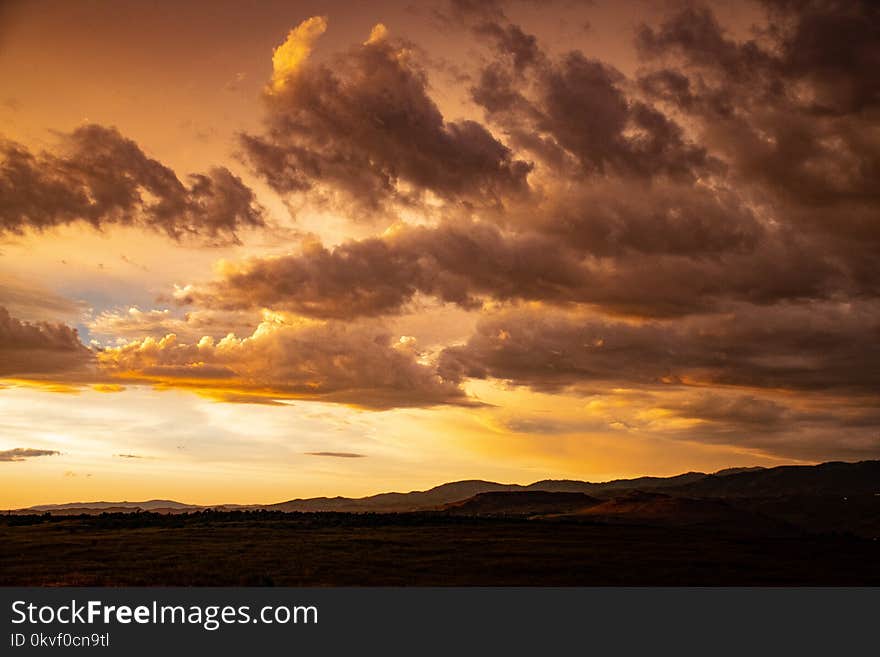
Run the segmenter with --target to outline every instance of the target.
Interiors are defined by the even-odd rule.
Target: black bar
[[[772,655],[814,654],[849,655],[876,648],[876,622],[880,599],[879,588],[241,588],[9,588],[0,589],[4,633],[0,654],[29,654],[66,641],[72,651],[77,637],[98,638],[99,654],[141,655],[178,654],[242,655],[257,649],[272,654],[336,655],[351,654],[412,655],[435,654],[466,655],[629,654]],[[209,607],[249,607],[249,614],[264,614],[271,621],[278,607],[300,609],[297,622],[242,622],[235,611],[236,623],[207,623],[209,615],[217,620],[222,610],[209,611]],[[86,622],[72,624],[19,622],[31,603],[38,618],[40,606],[46,621],[63,606],[62,619],[68,619],[72,602]],[[193,622],[156,623],[146,618],[160,607],[184,606]],[[147,608],[140,614],[145,623],[120,623],[116,615],[120,605]],[[89,623],[84,611],[90,601],[99,601],[97,621]]]

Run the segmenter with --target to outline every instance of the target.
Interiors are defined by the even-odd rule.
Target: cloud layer
[[[439,371],[449,380],[490,377],[546,391],[573,386],[595,387],[601,384],[662,386],[671,384],[706,387],[716,385],[756,389],[836,391],[871,397],[880,387],[880,304],[865,305],[814,303],[779,305],[768,308],[744,306],[729,313],[690,317],[684,320],[629,322],[605,318],[589,312],[562,312],[543,308],[517,309],[486,317],[466,344],[447,348],[442,354]]]
[[[45,456],[56,455],[60,452],[53,450],[47,450],[28,448],[16,448],[12,449],[0,451],[0,462],[14,462],[23,461],[30,458]]]
[[[21,377],[49,375],[61,375],[74,371],[81,371],[88,366],[92,359],[92,352],[81,343],[77,331],[63,324],[46,322],[23,322],[11,316],[5,308],[0,307],[0,377]]]
[[[59,151],[34,153],[20,144],[9,141],[0,142],[0,232],[20,233],[28,229],[38,231],[76,222],[84,222],[98,228],[115,224],[140,225],[163,232],[176,240],[188,237],[207,242],[236,242],[238,230],[264,226],[264,213],[252,190],[226,168],[217,166],[202,174],[191,174],[187,185],[181,182],[173,170],[145,154],[135,142],[122,136],[116,129],[87,124],[62,137]]]
[[[723,25],[708,6],[677,6],[631,35],[639,61],[633,74],[580,50],[550,47],[494,4],[454,3],[443,24],[464,30],[477,55],[462,78],[464,116],[444,114],[428,56],[378,23],[364,42],[330,52],[322,50],[331,22],[319,16],[302,21],[277,48],[262,95],[263,127],[239,136],[243,155],[255,173],[282,199],[326,204],[357,226],[358,238],[276,243],[270,252],[219,263],[216,274],[176,288],[174,299],[189,312],[107,309],[88,325],[96,335],[119,342],[92,353],[67,326],[0,317],[0,375],[9,376],[62,372],[96,360],[100,379],[195,389],[232,402],[316,399],[372,408],[474,404],[473,391],[489,382],[513,395],[544,394],[577,399],[578,416],[540,420],[515,410],[498,422],[508,432],[567,433],[646,431],[665,438],[726,444],[806,458],[835,454],[878,455],[876,399],[880,388],[880,187],[880,81],[880,13],[873,3],[766,0],[762,22],[750,32]],[[0,177],[0,227],[8,233],[74,222],[139,224],[179,238],[192,234],[215,241],[234,240],[239,229],[263,226],[265,217],[251,190],[224,168],[183,181],[112,129],[87,126],[66,137],[60,152],[35,154],[7,142]],[[460,335],[428,350],[390,326],[423,308],[446,318],[471,317]]]

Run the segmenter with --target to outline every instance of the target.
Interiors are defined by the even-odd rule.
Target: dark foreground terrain
[[[689,473],[667,478],[648,477],[599,483],[547,480],[524,486],[474,480],[448,483],[426,491],[381,494],[363,498],[325,498],[300,499],[259,507],[226,506],[210,510],[173,501],[72,503],[14,510],[0,516],[0,585],[321,585],[880,585],[880,461],[725,470],[713,474]]]
[[[876,539],[832,533],[812,534],[785,526],[736,528],[708,525],[611,524],[588,517],[467,517],[443,513],[368,514],[257,512],[203,512],[175,515],[118,513],[85,516],[11,515],[0,517],[0,585],[283,585],[292,586],[427,585],[880,585],[880,543]]]

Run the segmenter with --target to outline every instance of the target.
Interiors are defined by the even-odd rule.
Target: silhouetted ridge
[[[171,500],[154,499],[140,502],[130,502],[126,501],[118,502],[78,502],[59,504],[38,505],[28,508],[37,511],[58,511],[68,509],[127,509],[136,510],[138,509],[151,511],[157,509],[197,509],[202,507],[195,505],[190,505]]]
[[[723,500],[690,498],[642,491],[631,491],[626,494],[579,511],[574,515],[581,518],[615,524],[674,526],[706,526],[752,532],[775,533],[791,531],[789,525],[781,520],[770,519],[762,514],[736,507]]]
[[[58,513],[78,511],[92,512],[106,509],[171,513],[202,510],[208,508],[230,510],[269,510],[289,512],[316,512],[381,513],[430,511],[488,493],[535,492],[580,494],[605,500],[620,497],[630,491],[663,492],[670,496],[694,498],[739,498],[822,497],[868,496],[872,499],[860,502],[869,510],[873,508],[874,496],[880,493],[880,461],[864,461],[856,463],[832,462],[814,466],[782,466],[771,468],[729,468],[710,474],[691,472],[671,477],[643,477],[602,482],[588,482],[572,480],[542,480],[526,486],[478,480],[467,480],[446,483],[424,491],[390,492],[360,498],[324,497],[291,500],[270,505],[216,505],[209,507],[189,505],[167,500],[151,500],[143,502],[83,502],[53,505],[41,505],[18,511],[18,513],[50,512]],[[486,504],[493,498],[485,498],[480,504]]]
[[[566,513],[575,512],[600,503],[600,500],[579,492],[517,491],[482,492],[464,500],[443,505],[441,510],[451,514],[470,515],[539,515],[551,513]]]
[[[773,468],[735,473],[722,476],[710,475],[674,489],[674,493],[702,497],[768,497],[798,495],[823,496],[832,495],[851,495],[880,493],[880,461],[864,461],[856,463],[832,462],[814,466],[781,466]]]

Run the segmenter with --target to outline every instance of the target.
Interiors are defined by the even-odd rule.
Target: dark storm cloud
[[[838,2],[821,0],[763,0],[768,13],[768,24],[756,40],[737,42],[730,38],[709,7],[686,7],[657,27],[642,26],[637,44],[650,55],[666,54],[671,51],[682,56],[689,65],[718,74],[709,84],[719,84],[719,90],[752,88],[752,93],[776,100],[786,99],[802,110],[818,115],[855,113],[878,106],[880,85],[872,70],[880,63],[880,48],[878,44],[880,11],[875,3],[867,1]],[[800,94],[789,86],[793,82],[807,82],[810,94]]]
[[[773,241],[773,236],[743,201],[732,190],[674,183],[657,184],[610,180],[590,185],[572,185],[553,187],[543,203],[515,207],[505,216],[506,224],[518,229],[538,231],[587,256],[606,257],[625,257],[629,255],[716,256],[727,253],[753,254],[762,243]]]
[[[773,400],[760,398],[753,395],[738,395],[734,396],[711,393],[703,393],[681,400],[657,400],[662,408],[675,412],[676,416],[712,423],[718,427],[741,430],[746,427],[763,432],[772,432],[790,428],[795,421],[813,417],[808,414],[797,412],[785,405]]]
[[[450,24],[465,24],[478,19],[484,21],[497,21],[506,19],[502,6],[504,3],[500,0],[450,0],[445,5],[435,10],[435,16]]]
[[[785,15],[778,27],[766,27],[760,41],[734,41],[707,9],[689,8],[638,34],[639,49],[657,59],[634,84],[611,66],[575,51],[551,58],[525,30],[508,22],[498,6],[480,12],[468,3],[453,3],[450,18],[468,25],[494,52],[472,94],[512,145],[536,159],[536,184],[529,195],[508,199],[502,211],[484,209],[478,221],[447,221],[428,227],[402,227],[388,234],[328,248],[312,243],[299,254],[226,266],[219,281],[193,287],[182,300],[224,309],[270,307],[317,317],[345,318],[397,314],[419,293],[474,310],[487,301],[541,301],[560,305],[589,304],[605,313],[658,318],[720,311],[733,302],[766,306],[794,301],[869,301],[880,292],[876,253],[880,245],[879,138],[870,128],[872,75],[858,72],[844,74],[855,98],[832,110],[822,98],[833,75],[874,56],[869,7],[777,2],[770,7],[772,16]],[[324,158],[343,142],[359,154],[334,159],[357,167],[334,183],[334,164],[317,166],[326,183],[356,192],[371,168],[393,160],[411,182],[418,179],[408,160],[416,151],[453,176],[469,171],[461,159],[434,145],[447,127],[425,92],[425,80],[386,39],[373,40],[349,53],[334,72],[316,65],[296,69],[287,86],[269,96],[270,118],[287,145],[260,141],[257,148],[278,149],[279,160],[266,167],[266,174],[285,176],[282,187],[306,169],[285,164],[289,155]],[[852,25],[853,39],[838,44],[855,52],[824,54],[823,16],[833,25]],[[377,199],[371,182],[359,190],[363,199]],[[326,141],[320,150],[309,135]],[[677,121],[687,119],[689,136]]]
[[[859,289],[844,268],[816,253],[813,247],[777,231],[765,235],[748,217],[748,213],[738,216],[728,210],[718,214],[744,223],[710,222],[715,205],[707,202],[699,213],[680,213],[675,204],[642,209],[641,202],[620,200],[594,211],[573,207],[565,222],[540,224],[533,220],[533,228],[544,228],[546,232],[505,231],[490,223],[448,223],[433,227],[403,227],[382,237],[347,242],[331,249],[316,243],[307,244],[298,255],[252,259],[236,264],[224,264],[219,281],[188,287],[177,301],[225,310],[271,307],[318,318],[349,318],[400,313],[418,292],[467,309],[479,309],[485,301],[541,301],[559,304],[589,303],[611,313],[651,317],[675,316],[714,310],[733,300],[768,305],[782,300],[828,298]],[[701,198],[693,197],[691,207],[698,207]]]
[[[171,169],[146,155],[136,143],[122,136],[116,129],[88,124],[63,137],[58,152],[33,153],[22,145],[7,141],[0,143],[0,232],[19,233],[27,229],[40,230],[80,221],[100,228],[114,224],[136,224],[162,231],[177,240],[189,236],[208,241],[235,242],[238,229],[263,226],[263,212],[252,191],[237,177],[223,167],[217,167],[204,174],[191,174],[188,185],[181,182]]]
[[[868,459],[880,456],[880,413],[863,399],[855,402],[845,396],[803,394],[795,396],[770,390],[744,393],[736,389],[668,386],[661,390],[643,388],[602,390],[588,396],[584,412],[562,416],[547,413],[521,412],[517,409],[505,410],[496,420],[505,430],[518,433],[546,435],[591,435],[612,433],[625,441],[627,437],[648,436],[705,444],[730,445],[787,458],[821,460],[831,458]]]
[[[444,200],[484,206],[500,204],[507,195],[526,193],[530,163],[518,159],[482,125],[472,120],[447,122],[428,93],[426,74],[414,63],[406,43],[389,41],[381,34],[337,57],[331,66],[307,61],[297,62],[266,91],[266,131],[260,135],[244,135],[241,142],[250,161],[276,191],[283,193],[306,191],[320,186],[325,193],[342,192],[356,212],[375,211],[389,201],[412,202],[428,190]],[[308,21],[292,32],[290,39],[315,39],[301,34]]]
[[[875,248],[880,244],[880,138],[875,130],[880,109],[880,82],[875,72],[880,64],[880,11],[875,3],[801,2],[767,2],[770,22],[760,39],[742,42],[733,40],[707,8],[686,8],[657,27],[643,26],[637,44],[652,61],[662,58],[666,65],[653,65],[639,80],[645,92],[685,113],[700,131],[704,143],[731,167],[730,178],[743,195],[765,205],[772,218],[833,241],[828,250],[839,249],[858,259],[860,245]]]
[[[497,22],[488,21],[479,24],[474,28],[477,34],[485,35],[493,40],[497,50],[511,57],[515,71],[520,72],[542,60],[544,56],[538,45],[537,40],[534,35],[528,34],[517,25],[511,24],[501,24]]]
[[[702,147],[687,140],[681,127],[653,106],[626,96],[624,76],[612,66],[574,50],[553,61],[536,49],[534,39],[515,26],[487,23],[477,30],[492,37],[503,57],[484,68],[472,92],[473,99],[486,110],[489,118],[504,129],[513,144],[532,153],[546,163],[571,175],[575,163],[584,173],[615,174],[640,177],[665,176],[690,179],[719,166]]]
[[[224,268],[222,280],[192,289],[180,301],[227,309],[273,307],[316,317],[347,318],[399,313],[418,291],[467,308],[479,308],[482,295],[504,298],[539,298],[552,297],[583,285],[584,270],[564,253],[554,253],[557,244],[538,235],[507,237],[493,224],[448,224],[436,228],[408,227],[385,237],[347,242],[333,249],[317,244],[308,244],[300,255],[266,259],[257,258]]]
[[[0,462],[19,462],[31,458],[43,456],[57,455],[61,453],[54,450],[47,450],[27,448],[16,448],[11,450],[0,451]]]
[[[81,343],[76,330],[65,325],[47,322],[24,322],[12,317],[5,308],[0,307],[0,376],[16,376],[60,374],[80,369],[88,365],[92,359],[92,352]]]
[[[467,378],[494,378],[544,391],[606,383],[625,385],[724,385],[755,388],[820,391],[831,390],[869,395],[880,389],[880,307],[875,303],[864,305],[824,303],[778,305],[764,308],[742,305],[722,315],[697,316],[675,321],[627,322],[611,320],[585,312],[561,313],[545,308],[507,311],[485,318],[465,345],[446,348],[440,358],[439,373],[451,381]]]
[[[732,444],[786,457],[810,460],[828,459],[830,453],[836,457],[856,460],[877,458],[880,448],[877,431],[880,427],[880,413],[865,399],[857,400],[829,395],[808,395],[804,398],[751,394],[734,394],[726,392],[704,392],[683,396],[657,396],[653,402],[663,418],[667,414],[686,423],[682,426],[674,423],[661,430],[670,438],[717,444]]]
[[[732,444],[798,459],[821,460],[830,457],[852,459],[875,459],[880,453],[880,439],[877,432],[880,427],[880,415],[869,399],[853,400],[846,397],[808,396],[806,400],[778,397],[774,399],[751,395],[734,395],[703,392],[689,397],[674,399],[657,397],[655,407],[687,421],[697,421],[692,426],[672,427],[666,431],[668,437],[719,444]]]

